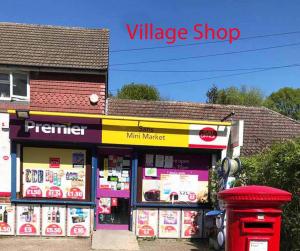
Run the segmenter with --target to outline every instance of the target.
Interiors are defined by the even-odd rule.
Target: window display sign
[[[14,235],[15,231],[15,208],[13,205],[9,204],[0,204],[0,235]]]
[[[68,207],[67,210],[67,236],[90,236],[90,208],[88,207]]]
[[[186,209],[182,210],[181,230],[181,238],[201,238],[202,236],[202,211],[190,210],[184,210]]]
[[[180,236],[180,227],[181,215],[181,211],[176,209],[172,210],[168,209],[160,209],[159,212],[159,238],[179,238]]]
[[[139,237],[155,237],[157,236],[158,228],[158,209],[149,209],[145,208],[143,209],[139,209],[137,210],[136,227],[136,232]]]
[[[207,202],[208,190],[208,179],[209,155],[165,155],[159,155],[160,163],[163,158],[165,163],[162,163],[161,167],[143,167],[142,188],[142,202],[161,202],[178,203],[182,202],[187,203],[203,203]],[[149,154],[146,154],[145,161],[145,166],[149,158]]]
[[[86,180],[86,165],[85,161],[86,151],[84,150],[67,149],[47,148],[23,147],[23,197],[32,198],[44,198],[67,199],[73,199],[82,200],[86,198],[85,192]]]
[[[41,222],[40,213],[40,206],[38,205],[17,205],[16,208],[16,221],[17,235],[40,235],[40,220]]]
[[[66,226],[66,207],[62,206],[54,205],[43,205],[42,208],[42,235],[45,236],[65,236],[66,234],[66,230],[65,232]]]

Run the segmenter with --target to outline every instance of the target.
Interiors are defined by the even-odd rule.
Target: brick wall
[[[47,73],[43,73],[31,73],[30,78],[30,110],[42,111],[65,112],[87,113],[104,114],[105,106],[105,76],[99,75],[77,74]],[[100,97],[98,104],[94,105],[90,104],[89,96],[94,93]]]

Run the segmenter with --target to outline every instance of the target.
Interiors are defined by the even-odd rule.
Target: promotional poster
[[[15,206],[10,204],[0,204],[0,235],[14,235],[15,233]]]
[[[136,232],[137,236],[142,237],[156,237],[158,234],[158,209],[153,209],[145,208],[143,209],[139,209],[137,210],[136,223]]]
[[[73,207],[71,206],[67,208],[67,236],[87,237],[90,236],[90,208],[88,207]]]
[[[29,205],[17,205],[16,208],[16,227],[17,231],[16,234],[19,235],[27,235],[36,236],[40,235],[40,220],[41,222],[40,213],[40,205],[37,205],[31,204]]]
[[[180,230],[181,214],[181,210],[175,209],[160,209],[159,212],[159,238],[180,238]]]
[[[42,208],[42,235],[45,236],[65,236],[66,234],[66,207],[64,206],[52,205],[43,205]]]
[[[203,222],[202,224],[203,216],[203,211],[197,210],[190,210],[184,209],[182,210],[181,225],[181,238],[201,238],[202,236]]]

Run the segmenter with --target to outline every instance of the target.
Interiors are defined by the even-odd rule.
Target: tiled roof
[[[242,155],[250,155],[258,152],[269,145],[274,141],[300,136],[300,123],[278,113],[263,107],[250,107],[230,105],[217,105],[197,103],[161,101],[143,101],[114,99],[108,99],[107,108],[107,115],[130,116],[164,118],[200,120],[210,120],[219,121],[234,110],[235,114],[232,120],[244,120],[244,146],[242,150]]]
[[[64,68],[72,68],[90,70],[107,70],[108,65],[109,30],[105,29],[74,28],[53,26],[20,24],[12,23],[0,23],[0,65],[7,65],[30,66]]]

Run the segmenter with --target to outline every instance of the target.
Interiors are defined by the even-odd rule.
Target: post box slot
[[[273,228],[273,224],[272,223],[264,222],[245,222],[244,224],[244,228],[271,228],[271,229]]]

